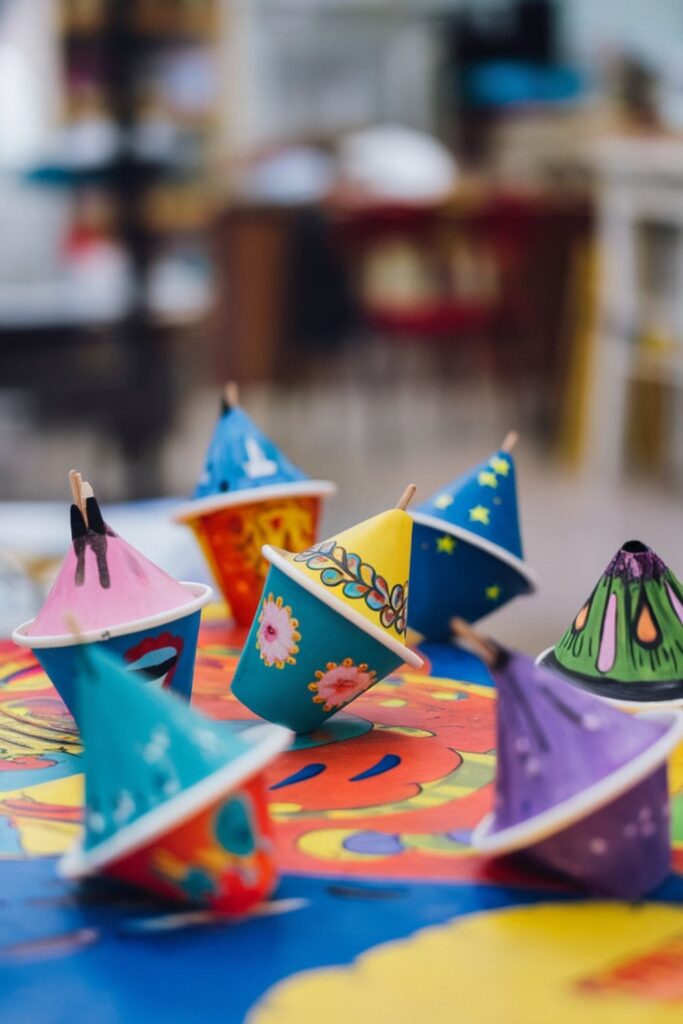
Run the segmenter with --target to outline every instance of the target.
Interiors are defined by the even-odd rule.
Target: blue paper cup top
[[[450,533],[415,521],[411,549],[410,594],[408,605],[408,625],[429,640],[449,640],[451,636],[449,622],[455,615],[469,622],[477,621],[517,596],[531,591],[534,585],[518,568],[498,555]]]

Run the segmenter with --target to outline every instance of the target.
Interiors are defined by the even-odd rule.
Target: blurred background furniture
[[[595,376],[593,384],[591,435],[594,439],[593,456],[599,469],[615,476],[626,464],[670,480],[683,482],[683,242],[683,144],[680,140],[636,138],[609,142],[602,146],[597,157],[600,180],[598,219],[602,260]]]

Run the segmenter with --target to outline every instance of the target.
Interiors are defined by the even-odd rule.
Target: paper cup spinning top
[[[683,716],[675,712],[651,712],[636,717],[623,712],[574,687],[522,654],[503,650],[474,636],[497,685],[497,762],[494,812],[473,832],[472,845],[477,850],[499,856],[517,853],[544,870],[562,875],[589,891],[625,899],[638,899],[662,882],[670,868],[670,833],[667,758],[683,735]],[[472,635],[468,627],[459,625],[460,635]]]
[[[499,450],[487,460],[441,489],[411,511],[415,524],[412,549],[409,626],[428,639],[445,640],[450,636],[449,621],[455,614],[472,623],[495,610],[516,596],[535,591],[537,584],[535,575],[524,561],[518,515],[514,462],[511,452],[518,436],[511,431]]]
[[[73,470],[71,479],[74,502],[71,508],[72,543],[55,581],[38,616],[15,629],[12,638],[18,645],[32,649],[70,711],[78,717],[74,696],[74,682],[77,647],[67,621],[69,615],[75,616],[79,624],[82,642],[98,644],[118,653],[136,678],[149,684],[168,688],[189,699],[191,692],[201,609],[210,599],[212,590],[204,584],[177,582],[116,534],[104,521],[91,487]]]
[[[238,624],[249,625],[257,608],[268,568],[260,550],[265,543],[300,550],[315,542],[323,497],[337,490],[332,482],[312,480],[292,463],[256,425],[239,405],[236,384],[226,384],[222,412],[210,443],[204,470],[190,501],[177,510],[174,518],[192,528]]]
[[[216,724],[169,693],[135,684],[119,658],[90,645],[77,648],[77,692],[85,751],[85,823],[83,839],[59,862],[60,875],[76,879],[102,874],[163,897],[204,906],[221,913],[240,914],[271,893],[276,881],[272,836],[262,771],[268,762],[289,744],[292,734],[279,726],[256,726],[241,731],[228,723]]]
[[[629,541],[617,552],[559,643],[541,656],[541,662],[578,685],[625,706],[650,703],[683,705],[683,586],[674,574],[650,548],[638,541]]]
[[[404,508],[415,489],[410,486],[397,506],[298,554],[266,546],[263,553],[270,563],[264,593],[232,682],[232,693],[257,715],[302,733],[312,730],[405,662],[418,668],[423,661],[405,645],[407,597],[412,523]]]

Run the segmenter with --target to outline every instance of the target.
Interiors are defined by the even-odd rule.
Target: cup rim
[[[60,877],[74,879],[92,874],[120,858],[134,853],[170,828],[181,824],[225,794],[235,789],[261,771],[268,762],[291,743],[294,734],[284,726],[259,722],[243,732],[242,737],[252,746],[236,758],[151,810],[89,850],[84,850],[81,839],[58,861],[57,870]]]
[[[529,588],[528,593],[533,593],[538,590],[540,583],[538,575],[528,566],[526,562],[501,546],[462,527],[448,522],[432,515],[408,508],[407,512],[415,522],[440,532],[449,534],[492,555],[513,569],[524,578]]]
[[[209,585],[195,582],[180,581],[180,585],[187,589],[194,596],[186,604],[149,616],[126,622],[110,628],[99,628],[85,631],[76,637],[73,633],[50,635],[31,635],[26,633],[26,629],[35,621],[35,617],[19,625],[12,633],[12,641],[22,648],[37,649],[68,647],[81,643],[91,643],[104,641],[131,633],[142,631],[172,622],[191,614],[200,609],[209,602],[213,595],[213,590]]]
[[[317,496],[322,497],[336,493],[337,485],[330,481],[314,480],[301,480],[248,488],[222,494],[213,494],[183,503],[171,514],[174,522],[189,524],[197,518],[227,508],[276,498]]]
[[[683,708],[683,697],[655,700],[643,700],[611,697],[595,691],[590,688],[590,679],[586,677],[586,685],[582,686],[572,674],[559,664],[547,664],[546,660],[550,654],[554,653],[556,645],[552,645],[540,653],[535,660],[535,664],[547,669],[573,685],[579,687],[596,698],[618,709],[627,711],[640,710],[644,711],[648,709],[662,711]]]
[[[404,662],[414,668],[420,668],[424,663],[423,659],[415,652],[396,638],[385,634],[379,627],[368,621],[354,609],[349,607],[301,572],[296,571],[285,556],[287,552],[266,543],[262,548],[262,554],[268,561],[295,582],[325,604],[396,654]]]
[[[676,711],[643,711],[635,717],[668,723],[668,731],[634,759],[580,792],[524,821],[492,833],[496,813],[489,813],[476,827],[472,836],[472,849],[479,853],[502,856],[527,848],[566,829],[609,804],[650,775],[665,763],[670,751],[683,739],[683,714]]]

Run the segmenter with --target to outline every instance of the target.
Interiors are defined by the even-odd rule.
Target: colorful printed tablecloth
[[[471,854],[469,833],[490,806],[495,757],[495,692],[482,666],[472,657],[448,646],[425,645],[425,669],[403,672],[381,683],[274,763],[268,777],[283,881],[272,901],[245,922],[228,924],[203,913],[162,906],[101,883],[78,888],[57,878],[54,861],[78,835],[82,795],[81,746],[71,718],[31,654],[0,643],[0,1020],[5,1024],[180,1022],[210,1021],[273,1024],[451,1021],[459,1018],[483,1024],[590,1024],[606,1020],[663,1023],[683,1020],[683,879],[676,873],[642,906],[588,900],[508,864],[496,864]],[[230,694],[230,679],[244,634],[215,621],[202,631],[195,686],[197,704],[217,719],[239,719],[251,716]],[[683,874],[683,749],[673,763],[675,867]]]

